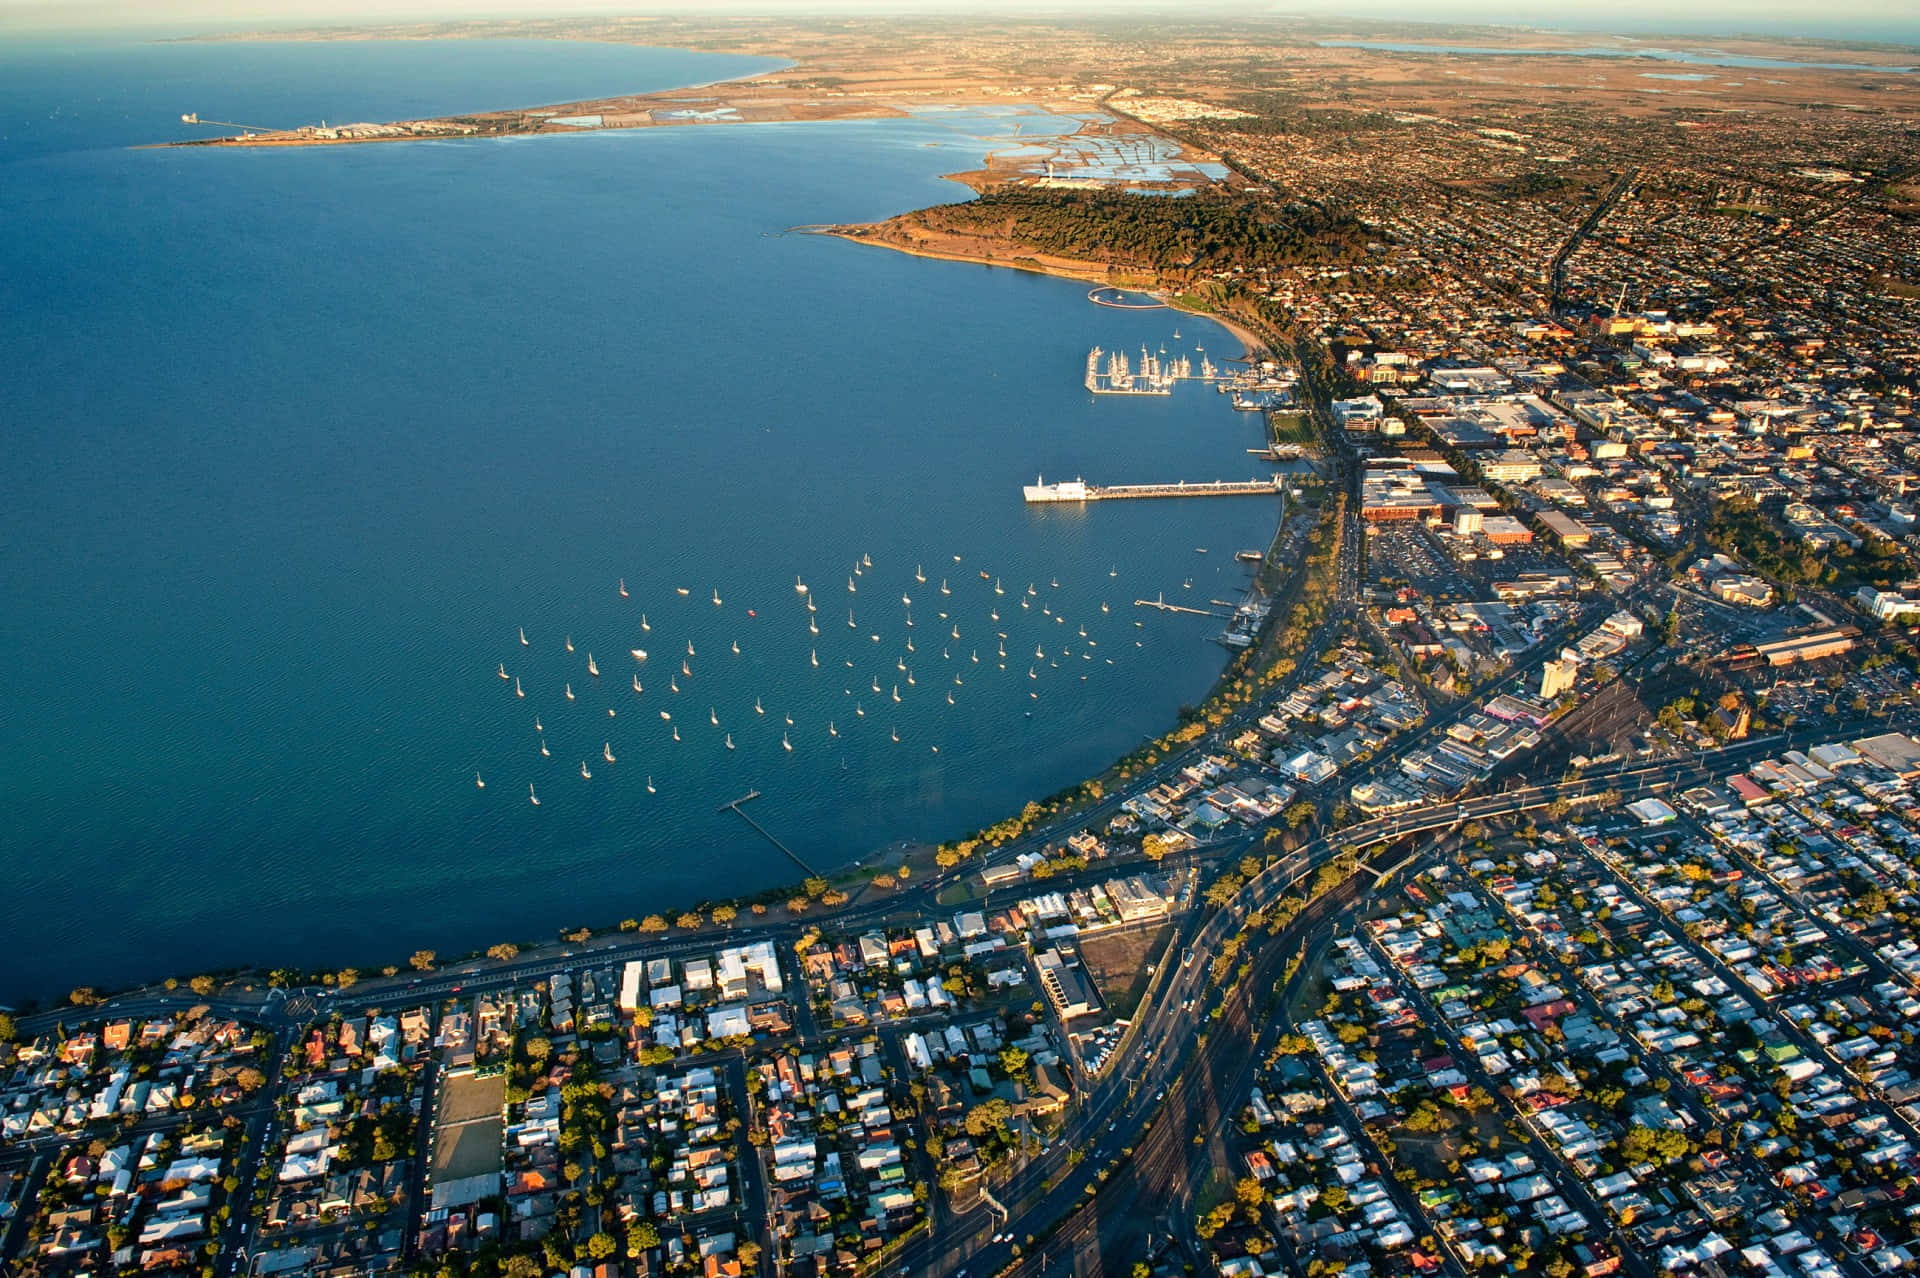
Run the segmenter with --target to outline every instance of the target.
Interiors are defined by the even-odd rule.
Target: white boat
[[[793,727],[794,722],[790,714],[785,716],[785,722],[788,727]]]
[[[890,735],[893,742],[898,743],[900,739],[897,735],[897,728],[890,731]]]
[[[504,668],[504,664],[502,661],[498,668],[498,675],[503,681],[509,679],[510,677]]]
[[[716,606],[721,606],[723,601],[715,588],[712,595],[712,603]]]
[[[535,806],[539,806],[540,802],[535,792],[533,784],[529,782],[529,789],[530,803]]]
[[[856,703],[856,715],[860,717],[864,717],[864,710],[857,701]]]
[[[1117,577],[1117,566],[1110,568],[1109,577],[1113,578]]]
[[[608,706],[607,713],[609,718],[615,717],[617,712],[614,708]]]
[[[714,708],[710,707],[710,723],[714,726],[718,726],[717,712]]]
[[[550,757],[551,753],[547,744],[542,737],[540,747],[540,751],[543,757]]]
[[[897,670],[904,673],[906,669],[906,667],[903,656],[902,658],[897,658],[896,665]]]
[[[600,673],[590,651],[587,660],[587,665],[588,671],[591,676],[598,677]]]
[[[782,744],[784,749],[790,752],[793,748],[787,734],[783,732]]]
[[[608,763],[612,763],[616,761],[611,752],[610,746],[610,742],[603,743],[603,758]]]
[[[691,640],[688,640],[687,645],[687,656],[690,657],[696,655],[694,646]]]
[[[585,779],[591,779],[592,774],[588,768],[587,762],[583,760],[581,764],[581,776]]]
[[[636,673],[632,680],[632,685],[633,691],[637,694],[643,693],[644,689]]]
[[[847,587],[850,593],[857,592],[857,588],[851,575],[850,575],[847,582]]]
[[[1033,583],[1030,582],[1026,592],[1027,596],[1037,596],[1037,591]]]
[[[832,721],[829,722],[829,732],[830,736],[837,737],[837,729]]]
[[[524,627],[519,628],[519,638],[520,642],[523,647],[529,646],[529,642],[524,632]]]
[[[676,587],[677,594],[684,597],[690,595],[690,588],[684,587]]]
[[[951,592],[946,579],[943,578],[940,589],[940,593],[944,595],[950,595]]]
[[[926,579],[921,565],[916,564],[915,578],[917,582],[924,583]]]
[[[725,747],[729,750],[735,749],[735,747],[731,740],[730,733],[725,736]]]
[[[630,654],[635,660],[645,662],[648,658],[648,654],[645,649],[636,647],[630,650]]]
[[[656,793],[656,789],[650,775],[647,777],[646,788],[648,793],[651,794]]]
[[[575,649],[571,641],[570,635],[565,637],[565,648],[567,652],[572,653]]]
[[[951,690],[947,694],[947,702],[950,706],[955,704]]]
[[[916,651],[910,637],[907,640],[905,645],[906,651],[910,653]]]
[[[671,739],[676,742],[680,741],[681,739],[676,726],[672,727]]]
[[[1037,673],[1035,667],[1030,666],[1029,675],[1030,679],[1037,679]]]
[[[485,789],[485,784],[480,773],[476,772],[475,782],[478,789]]]
[[[645,632],[650,632],[651,627],[644,612],[640,622],[641,629]]]
[[[818,636],[819,630],[816,621],[810,617],[809,622],[809,631],[811,635]]]
[[[817,605],[809,594],[807,601],[807,610],[811,613],[817,612]]]
[[[736,640],[731,643],[731,649],[734,655],[739,655],[740,649],[738,642]]]
[[[755,710],[756,714],[764,715],[764,709],[762,708],[761,699],[756,697]]]
[[[876,675],[872,682],[872,691],[879,692],[880,690]]]
[[[690,666],[687,661],[683,659],[681,674],[687,677],[691,676]]]
[[[796,575],[796,579],[794,587],[796,593],[803,594],[807,593],[808,589],[799,575]]]
[[[540,720],[538,716],[536,716],[535,728],[537,733],[542,732],[543,728]]]
[[[567,700],[572,701],[576,699],[571,690],[570,683],[565,685],[565,696]]]
[[[903,594],[902,601],[903,606],[911,607],[911,598],[907,595]]]
[[[810,650],[810,663],[812,666],[817,668],[819,664],[817,656],[817,650]]]
[[[994,593],[997,595],[1003,595],[1004,591],[1003,587],[999,579],[996,577],[994,585]]]
[[[872,562],[869,554],[863,554],[862,559],[862,566],[868,568],[872,567]]]
[[[977,664],[979,660],[976,649],[970,653],[970,658],[973,663]]]
[[[524,698],[525,694],[518,677],[514,679],[515,687],[515,693],[517,697]]]
[[[1110,611],[1108,603],[1103,601],[1101,605],[1101,611],[1106,614]]]
[[[670,691],[677,694],[679,690],[677,686],[677,676],[670,675]]]
[[[849,628],[857,628],[857,625],[850,609],[848,617],[848,622]]]
[[[916,681],[910,669],[907,673],[907,683],[911,686],[915,686]]]
[[[671,719],[670,711],[664,710],[659,711],[660,717],[663,721],[670,721]]]
[[[1059,585],[1057,578],[1053,578],[1051,581],[1051,588],[1058,589]]]
[[[897,684],[892,687],[891,693],[893,701],[897,703],[901,701],[901,698],[898,691],[898,686]]]
[[[623,599],[629,597],[629,593],[624,583],[624,578],[619,579],[618,592]]]

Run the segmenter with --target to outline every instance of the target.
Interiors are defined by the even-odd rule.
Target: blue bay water
[[[1245,578],[1231,552],[1266,545],[1276,511],[1264,498],[1028,509],[1018,491],[1037,474],[1113,482],[1253,475],[1258,421],[1197,386],[1163,399],[1092,399],[1079,384],[1088,347],[1240,350],[1218,327],[1174,314],[1094,308],[1080,285],[779,232],[794,224],[874,218],[965,194],[938,177],[1007,142],[1013,120],[948,112],[901,121],[661,129],[552,138],[278,150],[124,149],[179,134],[178,116],[381,119],[703,81],[749,69],[747,60],[592,46],[566,66],[474,44],[98,47],[10,54],[0,82],[0,404],[6,441],[0,505],[0,1000],[239,962],[339,965],[522,939],[794,880],[798,871],[720,804],[756,788],[755,816],[810,863],[836,867],[898,840],[954,838],[1099,769],[1202,696],[1223,663],[1215,622],[1134,609],[1134,598],[1234,599]]]

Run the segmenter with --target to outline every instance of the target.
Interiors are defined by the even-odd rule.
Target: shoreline
[[[803,232],[838,239],[855,244],[884,249],[912,257],[989,267],[1005,268],[1048,277],[1112,287],[1103,267],[1088,262],[1080,270],[1066,264],[1054,265],[1040,257],[1029,255],[1016,258],[987,257],[903,244],[856,233],[862,227],[880,224],[861,224],[811,230]],[[1214,322],[1227,330],[1243,347],[1240,359],[1250,359],[1273,353],[1268,344],[1239,322],[1210,311],[1197,310],[1180,304],[1175,297],[1155,288],[1138,290],[1162,298],[1166,309]]]

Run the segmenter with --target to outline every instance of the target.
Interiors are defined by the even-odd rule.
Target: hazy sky
[[[609,0],[562,0],[548,4],[511,0],[0,0],[0,26],[59,28],[138,28],[335,24],[437,18],[639,13],[755,12],[942,13],[970,9],[1022,14],[1264,13],[1393,20],[1468,21],[1614,31],[1771,31],[1818,35],[1905,39],[1920,37],[1920,23],[1913,0],[1843,0],[1815,7],[1802,0],[1701,0],[1679,7],[1666,0],[1614,0],[1598,13],[1594,6],[1523,0],[1270,0],[1266,3],[1213,3],[1209,0]]]

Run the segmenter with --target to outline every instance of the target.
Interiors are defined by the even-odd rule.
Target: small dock
[[[732,811],[790,860],[808,877],[816,877],[816,872],[808,864],[745,811],[743,805],[762,796],[756,788],[742,796],[721,806],[719,812]]]
[[[1284,492],[1285,476],[1276,476],[1265,480],[1192,482],[1178,481],[1172,483],[1102,486],[1076,481],[1048,485],[1043,480],[1023,488],[1024,499],[1028,504],[1079,503],[1104,500],[1250,496],[1274,496]]]

